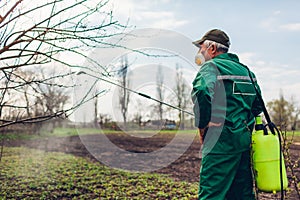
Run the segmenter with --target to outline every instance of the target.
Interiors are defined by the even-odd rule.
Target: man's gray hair
[[[220,51],[226,53],[228,52],[229,48],[222,44],[218,43],[214,41],[208,40],[206,40],[202,43],[207,47],[213,44],[217,46],[216,47],[217,51]]]

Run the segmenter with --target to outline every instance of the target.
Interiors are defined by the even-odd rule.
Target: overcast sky
[[[124,23],[129,18],[129,25],[135,26],[135,29],[150,28],[154,28],[165,29],[178,32],[189,38],[193,41],[198,39],[209,30],[213,28],[218,28],[224,30],[229,36],[231,40],[231,46],[230,51],[238,54],[242,62],[250,67],[256,74],[262,90],[266,102],[279,97],[280,90],[282,90],[285,97],[289,100],[292,95],[300,104],[300,75],[298,50],[300,42],[299,36],[300,32],[300,1],[293,0],[281,1],[277,0],[261,1],[256,0],[252,1],[223,1],[169,0],[111,0],[113,7],[115,18]]]

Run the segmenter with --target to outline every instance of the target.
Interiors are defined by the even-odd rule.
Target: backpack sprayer
[[[255,120],[256,124],[255,127],[255,131],[252,136],[252,155],[255,181],[257,186],[259,190],[266,192],[273,192],[281,191],[281,199],[284,200],[284,191],[287,187],[288,183],[284,161],[282,154],[281,137],[280,132],[273,122],[271,120],[264,103],[262,97],[255,86],[254,81],[251,75],[250,71],[248,67],[244,65],[244,67],[248,70],[250,78],[259,99],[263,108],[263,112],[267,122],[265,126],[263,125],[261,116],[256,116]],[[194,114],[185,110],[162,101],[154,98],[146,94],[138,92],[109,80],[92,75],[82,71],[81,71],[76,74],[85,74],[95,78],[106,82],[116,86],[120,87],[143,97],[157,102],[172,108],[188,114],[194,116]],[[268,126],[271,132],[271,134],[267,132],[266,126]],[[275,130],[276,130],[278,137],[276,137]]]
[[[284,160],[282,156],[281,149],[281,145],[276,145],[281,142],[279,138],[274,135],[269,133],[262,123],[262,120],[260,116],[257,116],[256,119],[255,131],[252,136],[252,146],[254,175],[255,175],[257,187],[262,191],[268,192],[272,192],[274,193],[278,191],[282,191],[287,188],[288,182],[285,167]]]
[[[255,131],[252,136],[252,157],[253,165],[255,180],[257,186],[259,190],[266,192],[271,192],[276,193],[277,191],[281,191],[281,200],[285,199],[284,198],[284,191],[287,187],[288,183],[284,161],[282,154],[281,134],[276,125],[272,122],[268,113],[262,97],[255,86],[251,73],[248,67],[244,65],[244,67],[248,70],[249,76],[253,85],[258,98],[262,106],[264,115],[267,122],[265,127],[262,122],[261,116],[256,116],[255,120],[256,124],[255,127]],[[267,131],[266,126],[268,126],[271,134]],[[276,137],[275,130],[276,130],[278,138]]]

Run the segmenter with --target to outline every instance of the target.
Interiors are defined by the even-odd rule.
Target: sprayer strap
[[[265,118],[266,118],[269,128],[273,135],[274,134],[275,136],[275,132],[274,128],[275,126],[274,124],[271,120],[266,108],[265,104],[262,97],[257,88],[255,83],[254,79],[257,80],[254,78],[253,78],[250,70],[247,66],[237,61],[233,60],[231,61],[239,64],[246,68],[248,72],[248,74],[255,90],[257,96],[261,104]],[[224,59],[222,58],[217,58],[220,59]]]
[[[264,115],[267,121],[269,128],[273,135],[275,135],[274,124],[271,120],[269,114],[267,110],[264,102],[263,99],[256,86],[250,70],[247,66],[242,64],[242,66],[243,66],[248,70],[249,76],[250,78],[257,95],[258,98],[262,106]]]

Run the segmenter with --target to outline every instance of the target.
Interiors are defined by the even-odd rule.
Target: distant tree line
[[[300,112],[300,108],[295,100],[292,97],[289,101],[284,97],[283,92],[281,92],[278,99],[273,100],[267,103],[267,107],[270,113],[273,122],[282,130],[295,130],[299,128],[300,124],[299,118]]]

